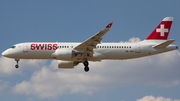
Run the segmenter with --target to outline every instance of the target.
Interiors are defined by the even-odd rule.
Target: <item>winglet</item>
[[[111,28],[111,27],[113,23],[112,21],[111,23],[110,23],[105,27],[107,28]]]

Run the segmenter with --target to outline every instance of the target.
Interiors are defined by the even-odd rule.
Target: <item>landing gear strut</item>
[[[88,72],[89,70],[88,64],[89,66],[89,64],[87,60],[85,60],[83,64],[84,64],[85,67],[84,68],[85,72]]]
[[[19,68],[18,62],[21,60],[19,58],[15,58],[15,60],[17,63],[15,66],[15,68]]]

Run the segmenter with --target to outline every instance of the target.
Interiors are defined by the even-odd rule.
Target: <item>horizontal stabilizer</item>
[[[169,40],[167,41],[162,43],[158,45],[154,46],[154,48],[165,48],[173,42],[176,40]]]

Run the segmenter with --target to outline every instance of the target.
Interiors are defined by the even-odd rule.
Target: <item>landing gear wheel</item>
[[[85,67],[84,66],[84,71],[87,72],[89,71],[89,67],[88,66],[89,64],[86,58],[85,57],[85,61],[83,63]]]
[[[89,63],[85,57],[83,64],[84,64],[84,71],[87,72],[89,71],[89,66],[88,68]]]
[[[15,65],[15,68],[19,68],[19,65]]]
[[[19,68],[18,62],[21,60],[19,58],[15,58],[15,60],[17,63],[15,66],[15,68]]]
[[[88,61],[84,61],[84,65],[86,68],[89,64]]]
[[[89,67],[85,67],[84,69],[86,73],[87,72],[89,71]]]

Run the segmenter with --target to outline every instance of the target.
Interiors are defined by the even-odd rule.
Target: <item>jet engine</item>
[[[70,69],[74,68],[74,66],[78,65],[78,62],[70,61],[68,61],[58,60],[58,68]]]
[[[59,60],[68,60],[72,58],[73,56],[73,51],[70,49],[58,49],[50,56]]]

